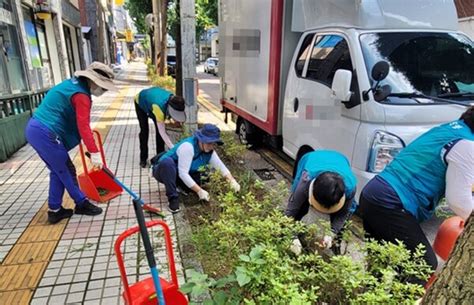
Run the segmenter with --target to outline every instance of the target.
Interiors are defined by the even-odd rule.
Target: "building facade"
[[[53,0],[49,1],[29,0],[18,1],[8,0],[0,0],[0,47],[1,51],[0,58],[0,79],[5,80],[0,83],[0,93],[1,97],[29,92],[33,92],[49,88],[67,78],[71,77],[74,72],[85,67],[85,62],[82,47],[81,24],[78,0]],[[39,3],[43,5],[40,10]],[[39,10],[44,14],[38,14]]]
[[[455,0],[459,21],[459,30],[467,34],[470,38],[474,40],[474,0]]]

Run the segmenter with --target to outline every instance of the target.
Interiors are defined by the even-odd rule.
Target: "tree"
[[[217,0],[196,0],[196,37],[198,38],[209,28],[216,26],[218,23],[218,9]]]
[[[207,29],[217,25],[218,21],[218,7],[217,0],[196,0],[196,38],[199,38],[204,32]],[[178,16],[180,15],[176,13],[177,1],[179,0],[170,0],[170,9],[168,9],[168,30],[172,38],[176,41],[177,39],[177,24],[179,21]]]
[[[474,280],[473,259],[472,255],[474,252],[474,226],[473,213],[467,220],[465,228],[456,243],[454,249],[444,267],[436,280],[426,293],[421,304],[467,304],[473,304],[474,298]]]
[[[166,63],[167,55],[166,57],[167,51],[167,32],[168,34],[167,26],[169,2],[171,0],[161,0],[160,5],[160,13],[161,31],[161,35],[160,52],[159,52],[161,60],[160,60],[158,69],[161,76],[165,75],[166,66],[167,62]]]
[[[139,33],[148,33],[147,28],[145,22],[145,18],[147,14],[152,13],[152,0],[128,0],[125,5],[125,7],[129,12],[130,15],[136,26]]]

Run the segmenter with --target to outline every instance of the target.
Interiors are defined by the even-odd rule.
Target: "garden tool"
[[[143,209],[147,211],[155,214],[163,218],[164,218],[164,216],[161,211],[157,208],[153,207],[149,204],[145,204],[141,198],[135,193],[125,185],[106,167],[104,162],[104,166],[100,171],[110,178],[119,186],[123,189],[135,200],[141,205]],[[90,158],[90,153],[86,151],[85,155]]]

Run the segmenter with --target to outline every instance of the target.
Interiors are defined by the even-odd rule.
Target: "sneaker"
[[[174,199],[169,202],[168,209],[172,214],[178,213],[180,210],[179,204],[179,200],[178,199]]]
[[[181,211],[180,207],[178,207],[174,209],[173,209],[169,204],[168,209],[172,214],[175,214]]]
[[[148,164],[146,160],[144,161],[140,161],[140,163],[139,163],[141,168],[147,168]]]
[[[83,203],[76,205],[75,210],[75,214],[79,214],[92,216],[101,214],[103,209],[93,204],[87,200],[86,199]]]
[[[62,207],[61,207],[59,211],[56,212],[52,211],[48,211],[48,222],[51,224],[55,224],[62,220],[63,219],[70,218],[73,214],[73,210],[71,209],[66,209]]]

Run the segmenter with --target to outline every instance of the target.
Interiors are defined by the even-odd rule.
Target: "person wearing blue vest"
[[[186,120],[185,111],[185,102],[182,97],[173,95],[172,93],[158,87],[152,87],[143,90],[135,97],[135,108],[137,117],[139,121],[140,130],[139,134],[140,150],[140,165],[143,169],[147,167],[148,153],[148,145],[149,131],[148,118],[151,118],[155,125],[156,137],[156,150],[158,154],[165,150],[165,143],[169,150],[174,146],[166,132],[165,125],[165,120],[170,117],[177,122],[183,122]]]
[[[334,234],[338,234],[342,229],[346,221],[353,213],[357,205],[354,199],[356,191],[357,180],[351,170],[350,164],[346,157],[337,151],[327,150],[317,150],[303,155],[296,166],[296,170],[291,189],[291,193],[285,214],[299,221],[308,213],[310,205],[317,211],[330,216],[331,228]],[[330,248],[332,243],[332,238],[329,236],[325,236],[323,242],[324,247]],[[301,252],[301,245],[297,238],[293,241],[294,252]]]
[[[152,159],[152,174],[157,180],[165,185],[166,193],[169,204],[169,210],[173,213],[179,212],[179,197],[177,189],[177,183],[197,193],[200,200],[209,201],[209,193],[201,187],[201,174],[200,169],[208,165],[221,173],[230,183],[233,190],[237,192],[240,190],[240,185],[234,178],[228,169],[220,159],[218,155],[214,149],[216,145],[222,145],[223,143],[220,137],[220,131],[217,126],[210,124],[204,124],[202,128],[196,131],[193,136],[187,138],[178,143],[171,149],[165,153]]]
[[[82,139],[91,155],[91,163],[96,167],[102,167],[102,160],[98,149],[95,143],[90,126],[90,114],[92,102],[91,95],[99,96],[108,90],[116,90],[113,82],[114,76],[113,72],[107,65],[94,61],[86,70],[76,71],[73,78],[66,80],[50,89],[28,123],[25,132],[28,143],[33,147],[50,171],[50,179],[48,203],[48,222],[53,224],[72,216],[74,210],[62,208],[62,201],[65,188],[75,203],[74,213],[86,215],[99,215],[103,210],[90,202],[79,188],[75,168],[67,152],[77,146]]]
[[[391,242],[402,241],[409,250],[414,251],[419,244],[423,245],[426,251],[424,258],[434,271],[438,264],[436,256],[429,242],[419,224],[432,216],[440,200],[445,196],[449,207],[458,215],[465,219],[471,214],[474,204],[472,196],[472,187],[474,183],[474,107],[470,107],[458,120],[435,127],[423,134],[402,150],[388,166],[365,186],[361,193],[359,210],[363,221],[364,228],[369,235],[377,240],[383,240]],[[426,283],[417,279],[412,281],[422,284]]]

